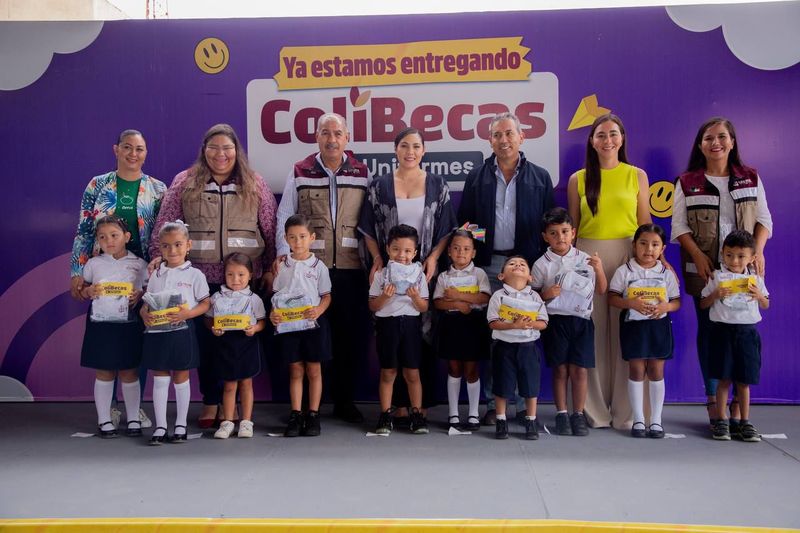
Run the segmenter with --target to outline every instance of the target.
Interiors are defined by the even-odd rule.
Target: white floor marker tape
[[[188,440],[198,439],[202,437],[204,435],[201,433],[195,433],[191,434],[188,434],[187,437]]]
[[[778,434],[761,434],[762,438],[767,439],[788,439],[787,435],[782,433]]]
[[[387,437],[390,435],[386,434],[379,434],[372,432],[367,432],[365,436],[370,437]]]
[[[454,427],[450,427],[448,431],[448,435],[451,436],[466,435],[470,435],[473,433],[470,431],[461,431]]]
[[[686,435],[684,434],[676,434],[666,433],[665,436],[665,438],[674,439],[682,439],[686,438]]]
[[[284,437],[283,433],[267,433],[267,436],[272,437]]]
[[[71,435],[71,437],[83,438],[87,438],[95,436],[95,434],[93,433],[76,432]]]

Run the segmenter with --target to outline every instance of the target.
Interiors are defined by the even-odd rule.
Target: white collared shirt
[[[381,309],[375,312],[375,316],[380,317],[417,316],[421,313],[415,308],[411,299],[407,294],[394,294]],[[375,274],[374,278],[369,290],[369,298],[375,298],[381,295],[387,282],[388,267],[384,267]],[[422,299],[428,299],[429,295],[428,286],[420,263],[416,262],[412,264],[418,267],[419,274],[417,278],[416,286]]]
[[[538,294],[528,284],[521,290],[517,290],[507,284],[503,284],[503,288],[495,292],[490,299],[487,310],[487,321],[490,323],[496,321],[501,320],[499,313],[503,300],[508,298],[540,304],[537,319],[547,322],[549,320],[546,307]],[[492,329],[492,339],[500,340],[511,343],[523,343],[537,340],[540,336],[540,331],[535,329],[522,329],[496,330]]]
[[[295,260],[290,253],[278,266],[278,273],[273,284],[273,293],[290,291],[309,297],[313,306],[318,306],[322,296],[331,293],[331,281],[328,269],[323,262],[312,253],[309,258],[302,260]]]
[[[746,298],[746,303],[744,306],[738,305],[734,306],[726,302],[727,299],[717,299],[712,305],[709,311],[709,317],[711,321],[729,324],[754,324],[760,322],[762,318],[760,312],[760,308],[758,302],[754,297]],[[713,276],[708,282],[701,292],[701,297],[706,297],[715,291],[719,285],[719,274],[726,273],[731,273],[723,264],[720,270],[714,271]],[[752,273],[751,275],[755,277],[757,286],[765,297],[769,296],[766,286],[762,277]]]
[[[608,291],[619,295],[624,298],[628,298],[628,289],[632,286],[643,286],[636,284],[644,280],[648,280],[657,284],[658,287],[665,287],[668,301],[674,300],[680,298],[680,291],[677,279],[673,271],[666,268],[660,261],[656,260],[656,264],[650,268],[644,268],[634,259],[630,259],[616,270],[609,284]],[[666,313],[653,318],[660,319],[666,316]]]
[[[199,270],[191,266],[191,262],[185,261],[182,265],[172,268],[166,266],[166,262],[162,262],[158,269],[153,272],[149,279],[147,290],[153,293],[169,290],[176,291],[182,295],[184,302],[190,310],[209,297],[209,288],[204,274]]]
[[[222,285],[219,292],[215,293],[211,296],[211,306],[204,316],[211,317],[215,316],[217,306],[225,300],[231,302],[236,302],[236,306],[242,310],[235,314],[249,314],[251,318],[251,325],[253,325],[259,320],[265,319],[266,315],[265,307],[261,298],[257,295],[248,287],[242,290],[236,291],[229,289],[226,285]],[[230,302],[226,307],[231,308]]]
[[[143,288],[147,280],[147,263],[129,250],[126,255],[119,259],[115,259],[111,254],[103,254],[90,258],[84,267],[83,277],[86,282],[92,284],[107,281],[122,281],[132,283],[135,290]]]
[[[545,253],[534,263],[532,270],[533,288],[540,292],[549,288],[556,284],[556,277],[562,275],[566,272],[574,272],[590,280],[591,284],[591,290],[587,297],[570,291],[562,291],[562,294],[545,303],[549,314],[574,316],[586,319],[591,317],[595,283],[595,271],[588,263],[589,255],[571,246],[567,253],[562,256],[556,253],[549,247]]]
[[[492,294],[490,283],[488,277],[482,268],[474,266],[474,262],[470,262],[464,269],[460,270],[452,266],[446,271],[439,273],[433,295],[434,300],[443,298],[445,289],[449,288],[454,286],[453,281],[455,279],[473,278],[474,279],[480,293],[484,293],[490,295]],[[486,307],[486,304],[481,305],[477,304],[470,304],[471,309],[482,309]],[[451,311],[458,312],[456,309]]]

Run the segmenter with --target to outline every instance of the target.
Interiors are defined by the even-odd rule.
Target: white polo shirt
[[[589,264],[589,255],[571,246],[568,252],[562,256],[556,253],[550,247],[534,264],[532,270],[533,288],[540,292],[557,284],[562,285],[562,291],[560,295],[546,302],[547,312],[551,315],[563,315],[574,316],[586,319],[591,317],[596,278],[594,270]]]
[[[750,294],[739,293],[731,297],[716,300],[712,305],[709,312],[709,317],[711,321],[730,324],[754,324],[761,321],[760,307],[757,300]],[[733,278],[746,277],[742,275],[733,275],[723,264],[720,270],[714,271],[713,276],[701,292],[702,297],[708,296],[718,288],[722,278]],[[756,278],[756,284],[765,297],[769,296],[763,278],[755,274],[747,274]]]
[[[460,270],[452,266],[446,271],[439,274],[433,296],[433,300],[443,298],[445,289],[455,287],[464,287],[466,286],[477,287],[479,293],[483,293],[491,295],[491,286],[487,275],[482,268],[474,266],[474,262],[470,262],[464,269]],[[470,304],[471,309],[483,309],[487,305]],[[451,310],[451,312],[459,312],[456,310]]]
[[[251,318],[251,325],[255,325],[258,320],[266,319],[266,312],[262,299],[252,291],[249,287],[239,291],[233,291],[226,286],[222,285],[219,292],[215,293],[211,296],[211,306],[204,316],[213,317],[218,314],[239,314],[243,315],[248,314]]]
[[[383,307],[375,313],[375,316],[380,317],[415,316],[421,314],[413,305],[411,298],[405,294],[394,294]],[[388,267],[384,267],[375,274],[374,278],[369,290],[369,297],[374,298],[380,296],[383,292],[384,288],[387,283]],[[417,280],[415,284],[421,298],[428,299],[429,295],[427,283],[420,262],[412,263],[418,270]]]
[[[609,284],[609,291],[628,299],[629,290],[636,287],[666,288],[666,300],[671,301],[680,298],[680,291],[677,279],[673,271],[669,270],[659,261],[651,268],[644,268],[634,259],[630,259],[616,270]],[[629,319],[650,319],[631,309],[629,313]],[[653,319],[660,319],[667,315],[665,313]]]
[[[311,305],[318,306],[322,296],[331,293],[331,282],[328,269],[323,262],[312,253],[309,258],[301,261],[293,259],[290,254],[278,265],[278,273],[273,284],[273,293],[284,292],[307,296],[311,301]]]
[[[522,311],[536,310],[537,314],[537,320],[549,321],[546,307],[538,294],[531,287],[526,285],[522,290],[518,291],[507,284],[503,284],[503,288],[495,292],[490,299],[487,310],[487,319],[489,323],[499,320],[503,320],[500,315],[500,310],[503,305]],[[540,331],[532,329],[492,330],[492,339],[500,340],[511,343],[523,343],[537,340],[540,336]],[[519,309],[520,302],[525,304],[526,309]]]
[[[186,261],[178,267],[170,268],[166,266],[166,262],[162,262],[158,269],[153,272],[149,279],[147,291],[154,293],[169,290],[180,293],[183,298],[183,302],[191,309],[195,307],[202,301],[209,297],[209,288],[204,274],[199,270],[192,267],[190,262]]]
[[[111,254],[103,254],[89,259],[84,268],[83,275],[84,280],[91,284],[99,284],[109,282],[131,283],[133,290],[142,289],[147,280],[147,263],[128,250],[126,255],[119,259],[115,259]],[[93,300],[91,318],[95,321],[131,321],[130,314],[129,298],[124,296],[103,295]]]

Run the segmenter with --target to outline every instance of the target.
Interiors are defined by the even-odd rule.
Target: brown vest
[[[182,208],[192,242],[192,248],[189,253],[189,260],[194,263],[221,263],[225,256],[234,252],[244,253],[255,262],[262,256],[265,245],[258,224],[258,201],[248,206],[241,195],[237,194],[240,186],[232,180],[228,180],[221,186],[211,179],[199,197],[194,198],[185,190],[182,196]]]

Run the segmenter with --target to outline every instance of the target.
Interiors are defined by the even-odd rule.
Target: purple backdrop
[[[0,374],[24,383],[36,399],[85,399],[91,396],[92,373],[78,366],[85,306],[71,301],[68,292],[68,257],[75,229],[81,193],[91,177],[114,168],[111,146],[120,130],[133,127],[144,131],[150,151],[144,171],[168,183],[195,158],[202,133],[213,123],[230,122],[245,139],[247,128],[245,90],[249,80],[271,78],[278,69],[278,51],[285,46],[339,45],[489,37],[522,36],[535,72],[552,72],[559,78],[560,176],[556,200],[564,206],[566,177],[583,165],[586,128],[565,131],[582,97],[592,94],[625,120],[630,161],[646,170],[652,182],[673,179],[684,167],[697,126],[709,116],[720,114],[730,118],[738,128],[740,150],[747,163],[760,169],[777,229],[765,252],[772,305],[760,327],[764,343],[762,383],[753,389],[754,400],[798,403],[798,363],[793,351],[800,341],[796,323],[798,313],[782,293],[799,258],[790,236],[797,233],[799,217],[791,214],[800,186],[793,172],[800,167],[800,153],[795,146],[800,115],[800,67],[796,65],[774,71],[750,67],[731,53],[720,29],[695,33],[679,27],[663,8],[644,8],[457,15],[240,20],[134,21],[106,22],[95,41],[73,54],[56,54],[42,77],[18,90],[0,90],[0,114],[4,121],[0,142],[9,163],[3,171],[1,248],[6,254],[0,281]],[[676,358],[667,365],[668,401],[702,401],[702,385],[694,350],[694,312],[688,299],[675,315]],[[209,35],[224,40],[232,53],[226,71],[212,76],[201,72],[193,62],[194,46]],[[256,386],[260,399],[273,398],[269,380],[285,381],[284,375],[261,375]],[[373,367],[360,385],[361,398],[373,398],[376,383]],[[28,33],[48,36],[48,26],[31,24]],[[669,248],[668,259],[678,265],[676,244]],[[0,23],[0,33],[19,23]],[[756,17],[761,7],[747,6]],[[658,220],[669,230],[668,218]]]

